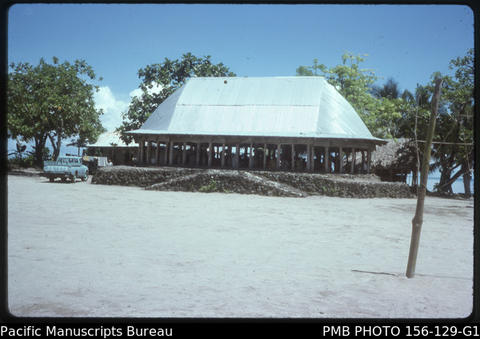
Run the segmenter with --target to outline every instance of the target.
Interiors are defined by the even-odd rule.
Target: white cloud
[[[129,93],[130,97],[132,97],[132,98],[136,96],[139,97],[142,95],[142,90],[139,88],[138,88],[134,90]]]
[[[146,90],[149,94],[158,93],[163,89],[163,86],[160,84],[154,84],[151,89]],[[134,98],[133,97],[135,96],[140,97],[142,94],[143,93],[141,89],[139,88],[137,88],[129,93],[130,97]]]
[[[97,109],[103,109],[104,113],[100,118],[103,126],[109,131],[113,131],[122,124],[122,119],[121,114],[126,111],[128,108],[129,103],[121,100],[117,100],[115,96],[109,87],[105,86],[106,87],[100,87],[98,92],[95,93],[94,97],[95,105]]]
[[[94,94],[95,105],[97,109],[103,109],[104,114],[100,118],[103,126],[109,131],[113,131],[122,124],[122,114],[128,110],[129,102],[124,101],[116,98],[114,94],[108,86],[99,87],[99,91]],[[163,87],[160,85],[155,85],[147,91],[150,93],[159,93]],[[139,87],[129,93],[130,97],[141,96],[142,91]]]

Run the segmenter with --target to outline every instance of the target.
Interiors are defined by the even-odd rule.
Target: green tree
[[[127,112],[123,114],[123,121],[121,126],[117,129],[122,135],[122,139],[127,143],[131,142],[132,138],[124,134],[125,131],[139,129],[157,107],[169,96],[177,89],[181,87],[190,77],[210,77],[235,76],[224,63],[212,64],[210,56],[202,57],[197,57],[189,53],[185,53],[181,59],[171,60],[167,58],[160,64],[151,64],[139,70],[138,75],[141,80],[140,89],[143,91],[140,97],[137,96],[133,97]],[[151,90],[155,88],[160,88],[159,93]]]
[[[450,69],[454,70],[454,76],[442,76],[437,72],[432,75],[432,79],[439,77],[443,78],[443,86],[432,149],[432,162],[431,171],[440,170],[440,180],[435,189],[443,193],[453,194],[451,185],[457,179],[463,175],[466,197],[471,194],[470,190],[471,176],[473,165],[473,108],[474,104],[473,91],[474,86],[473,69],[473,50],[469,50],[466,56],[456,58],[450,62]],[[407,149],[402,151],[406,159],[412,159],[417,151],[421,160],[424,147],[425,133],[431,108],[431,99],[434,87],[432,82],[424,86],[418,85],[414,96],[408,92],[401,95],[405,100],[399,127],[399,134],[412,140]],[[418,172],[412,162],[412,171],[414,175]],[[418,147],[409,147],[418,139]]]
[[[400,114],[395,108],[396,103],[390,101],[383,98],[377,98],[371,93],[372,86],[378,79],[373,70],[360,68],[360,64],[365,60],[365,55],[354,55],[350,53],[345,53],[342,57],[342,64],[329,68],[315,60],[313,66],[301,66],[297,68],[296,73],[301,76],[310,76],[315,75],[319,72],[325,77],[327,81],[337,89],[348,102],[352,105],[374,136],[382,138],[391,138],[394,131],[394,121],[400,118]]]
[[[372,86],[372,93],[375,97],[379,98],[398,99],[400,96],[400,91],[398,82],[393,79],[394,78],[389,78],[383,86],[375,86],[377,85]]]
[[[474,104],[473,89],[474,91],[474,62],[473,49],[470,49],[465,56],[456,58],[450,61],[450,69],[454,71],[454,75],[445,77],[445,85],[443,91],[443,104],[445,108],[439,117],[437,124],[437,133],[432,154],[435,160],[434,167],[439,169],[441,176],[437,189],[441,192],[448,193],[452,193],[452,189],[451,185],[458,177],[463,176],[464,185],[466,197],[471,195],[470,187],[473,164],[473,126]]]
[[[433,87],[428,87],[417,84],[414,95],[407,90],[401,94],[402,101],[399,110],[402,116],[398,123],[398,136],[409,140],[399,152],[401,155],[399,160],[407,166],[413,175],[412,182],[412,186],[417,186],[418,176],[422,165],[424,148],[424,143],[417,140],[424,141],[426,138],[426,133],[429,122],[429,118],[431,113],[431,100]],[[430,171],[434,170],[430,166]]]
[[[374,136],[382,138],[406,138],[412,140],[398,153],[403,162],[407,163],[414,175],[414,181],[420,167],[431,108],[431,102],[434,90],[433,81],[423,86],[418,84],[414,94],[406,90],[402,94],[397,82],[390,78],[382,87],[373,85],[377,79],[372,70],[359,69],[359,64],[364,61],[363,56],[354,56],[347,53],[342,56],[342,64],[331,68],[315,62],[313,66],[301,66],[297,68],[297,75],[312,76],[319,70],[325,77],[353,106]],[[446,193],[452,193],[451,185],[458,177],[463,176],[466,196],[470,196],[470,187],[473,164],[473,122],[474,106],[473,91],[474,87],[473,64],[473,49],[470,49],[465,56],[456,58],[450,61],[450,69],[454,71],[454,76],[443,76],[437,72],[432,75],[432,79],[441,76],[444,81],[439,105],[437,123],[432,150],[432,159],[435,163],[430,168],[431,172],[438,169],[441,175],[437,190]]]
[[[14,138],[20,137],[24,141],[35,141],[34,152],[36,165],[42,166],[44,158],[46,140],[50,140],[54,150],[53,157],[58,158],[63,139],[78,136],[83,140],[95,141],[96,137],[103,131],[99,117],[103,112],[94,108],[93,93],[97,87],[91,84],[89,80],[95,80],[95,74],[92,68],[83,60],[77,60],[72,64],[66,61],[60,65],[58,58],[54,57],[53,64],[48,64],[42,58],[37,66],[33,66],[28,63],[11,63],[8,78],[7,101],[8,105],[7,110],[8,136]]]

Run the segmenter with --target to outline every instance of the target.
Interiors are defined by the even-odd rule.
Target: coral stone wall
[[[107,167],[99,168],[92,179],[92,183],[96,184],[117,185],[134,186],[145,187],[177,177],[181,177],[193,173],[199,170],[194,169],[162,167],[154,167],[150,168],[146,167],[116,166]]]
[[[408,185],[397,182],[383,182],[376,176],[372,174],[359,175],[339,174],[321,174],[277,172],[260,172],[261,175],[273,180],[290,185],[310,195],[320,195],[344,197],[369,198],[380,197],[403,198],[409,198],[413,196]]]
[[[322,195],[344,197],[367,198],[380,197],[403,198],[409,198],[413,197],[409,187],[403,183],[383,182],[375,175],[326,174],[231,170],[160,167],[151,168],[122,166],[100,168],[92,179],[92,183],[98,184],[138,186],[153,190],[187,191],[237,193],[266,195],[273,196],[294,196],[298,197],[312,195]]]

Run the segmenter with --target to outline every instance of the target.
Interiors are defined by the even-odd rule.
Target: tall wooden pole
[[[409,255],[406,273],[407,278],[413,278],[415,274],[416,261],[417,257],[421,231],[423,220],[424,203],[426,192],[427,177],[429,170],[429,165],[431,153],[431,148],[438,109],[438,104],[440,96],[440,91],[442,83],[441,79],[437,78],[435,81],[435,90],[432,102],[432,112],[430,118],[425,145],[424,154],[421,172],[421,183],[417,190],[417,203],[415,215],[412,221],[412,231]]]

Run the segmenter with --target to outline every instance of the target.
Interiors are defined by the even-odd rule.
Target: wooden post
[[[149,142],[145,139],[144,138],[142,145],[142,164],[144,165],[146,163],[147,147],[146,143]]]
[[[311,171],[314,172],[315,170],[315,147],[313,144],[311,147]]]
[[[150,166],[151,162],[151,152],[152,142],[150,139],[147,143],[147,149],[146,160],[147,166]]]
[[[233,161],[232,156],[232,148],[230,144],[226,144],[225,157],[225,166],[229,165],[228,164],[228,159],[231,163]]]
[[[212,158],[213,146],[212,142],[209,143],[208,152],[208,167],[210,168],[212,165]]]
[[[249,152],[249,169],[252,169],[253,167],[253,162],[254,164],[253,157],[253,145],[251,142]]]
[[[143,163],[143,157],[144,139],[140,137],[139,142],[138,154],[137,161],[138,165],[142,165]]]
[[[370,173],[371,161],[371,151],[369,148],[367,151],[367,174]]]
[[[355,164],[356,158],[355,153],[356,155],[355,148],[352,148],[352,152],[351,169],[351,174],[354,174]]]
[[[239,168],[239,157],[240,149],[240,145],[237,143],[235,146],[236,150],[235,157],[235,163],[234,168],[237,169]]]
[[[159,140],[157,137],[156,142],[156,150],[155,159],[155,163],[158,167],[159,163]]]
[[[170,145],[169,160],[169,165],[173,165],[173,161],[174,149],[174,142],[172,141],[170,141]]]
[[[263,167],[264,171],[266,169],[267,157],[267,144],[264,144],[263,155]]]
[[[277,144],[276,161],[276,168],[277,170],[280,169],[280,165],[281,165],[280,161],[281,151],[281,144]]]
[[[186,147],[187,149],[187,144],[185,141],[182,146],[182,165],[185,166],[186,164],[186,160],[187,152]]]
[[[292,144],[291,146],[292,150],[291,155],[291,167],[292,171],[295,171],[295,144]]]
[[[365,173],[365,155],[364,150],[361,151],[362,157],[362,162],[361,169],[361,173]]]
[[[430,118],[425,145],[421,173],[420,185],[417,190],[417,197],[418,195],[416,210],[414,218],[412,220],[412,233],[406,275],[409,278],[413,278],[415,274],[416,261],[417,257],[421,231],[423,220],[424,202],[425,198],[431,152],[431,148],[435,126],[438,109],[438,104],[440,96],[440,93],[442,82],[438,77],[435,81],[435,89],[432,101],[432,112]]]
[[[197,167],[200,166],[200,153],[201,143],[197,143],[196,146],[196,165]]]
[[[221,168],[224,168],[225,164],[225,143],[222,144],[221,160]]]
[[[169,143],[167,140],[165,143],[165,148],[164,161],[164,165],[168,165],[168,153]]]
[[[308,172],[310,172],[312,168],[312,153],[311,144],[307,144],[307,164],[306,168]]]
[[[342,147],[339,147],[338,159],[339,161],[339,173],[343,173],[343,151]]]
[[[324,160],[325,164],[325,172],[328,173],[329,173],[329,147],[327,147],[329,146],[325,147],[325,156]]]

